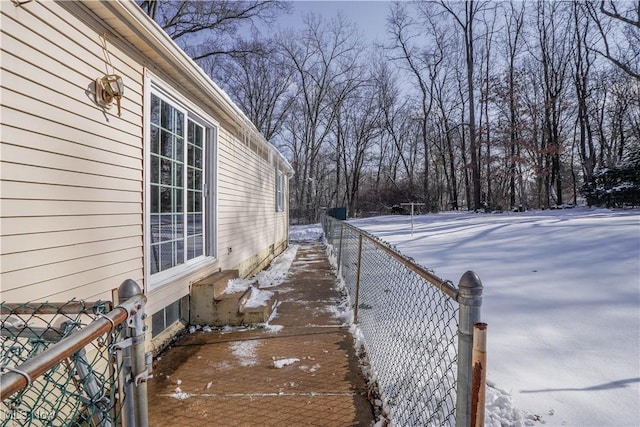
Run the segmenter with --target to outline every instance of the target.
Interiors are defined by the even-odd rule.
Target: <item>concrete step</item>
[[[214,299],[220,299],[224,292],[227,287],[229,281],[238,278],[239,274],[238,270],[224,270],[213,274],[197,282],[192,285],[192,290],[199,287],[206,288],[213,287],[209,290],[211,291]]]
[[[239,307],[239,311],[243,316],[244,319],[247,324],[262,323],[266,323],[271,315],[277,302],[276,292],[267,300],[258,305],[250,304],[252,294],[257,290],[251,286],[240,300]]]
[[[194,324],[216,326],[233,326],[246,325],[266,322],[271,314],[275,303],[275,296],[270,300],[256,307],[248,305],[254,288],[250,287],[246,290],[230,293],[224,292],[227,287],[228,281],[237,278],[239,273],[235,270],[216,273],[192,285],[190,303],[190,323]]]

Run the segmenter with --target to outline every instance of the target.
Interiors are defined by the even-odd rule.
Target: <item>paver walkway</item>
[[[154,377],[148,384],[150,426],[370,426],[373,420],[372,409],[367,397],[366,385],[361,375],[350,332],[338,317],[337,309],[342,297],[336,286],[337,280],[321,243],[300,243],[287,279],[281,285],[268,289],[277,292],[278,301],[277,314],[267,328],[226,332],[221,331],[205,332],[200,331],[186,335],[154,364]]]

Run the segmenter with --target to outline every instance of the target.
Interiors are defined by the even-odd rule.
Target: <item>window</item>
[[[186,313],[190,297],[186,296],[179,300],[175,301],[152,315],[152,338],[154,338],[167,328],[179,320],[183,320],[183,313]]]
[[[276,173],[276,212],[280,212],[284,211],[284,175],[281,171],[277,170]]]
[[[214,129],[177,103],[153,93],[150,101],[149,134],[148,210],[149,232],[149,273],[153,276],[171,270],[176,272],[192,261],[213,255],[212,237],[213,199],[208,193],[213,176],[213,153]]]

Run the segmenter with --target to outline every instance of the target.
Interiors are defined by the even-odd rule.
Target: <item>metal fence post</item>
[[[458,347],[457,395],[456,414],[456,427],[469,427],[471,420],[471,414],[472,366],[473,340],[474,325],[480,322],[480,310],[482,302],[482,295],[483,287],[479,277],[473,271],[467,271],[460,277],[458,298],[459,308]]]
[[[340,237],[338,247],[338,258],[337,262],[338,266],[338,274],[341,274],[342,270],[342,262],[343,242],[343,237],[344,225],[340,220]]]
[[[363,243],[362,235],[359,235],[359,239],[358,254],[356,276],[355,295],[354,318],[353,322],[358,324],[358,313],[359,301],[360,283],[361,273],[362,251],[362,241]]]
[[[478,323],[474,325],[472,365],[473,364],[472,396],[471,400],[472,404],[472,412],[470,425],[474,427],[484,427],[485,409],[486,383],[486,358],[487,323]]]
[[[148,418],[147,381],[150,369],[147,365],[147,358],[145,350],[145,329],[144,320],[146,316],[144,309],[144,297],[141,303],[132,308],[124,332],[126,344],[121,343],[123,352],[125,375],[125,401],[124,416],[127,427],[149,427]],[[119,288],[119,298],[121,302],[142,294],[142,290],[134,280],[126,279]]]

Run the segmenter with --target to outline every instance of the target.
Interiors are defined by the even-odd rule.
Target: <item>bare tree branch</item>
[[[242,54],[242,50],[236,49],[234,45],[239,37],[234,37],[243,26],[254,27],[257,22],[271,23],[281,14],[290,10],[290,3],[278,0],[223,0],[209,1],[187,0],[146,0],[137,2],[141,8],[164,29],[167,34],[190,53],[194,59],[198,60],[213,56],[227,54]]]

